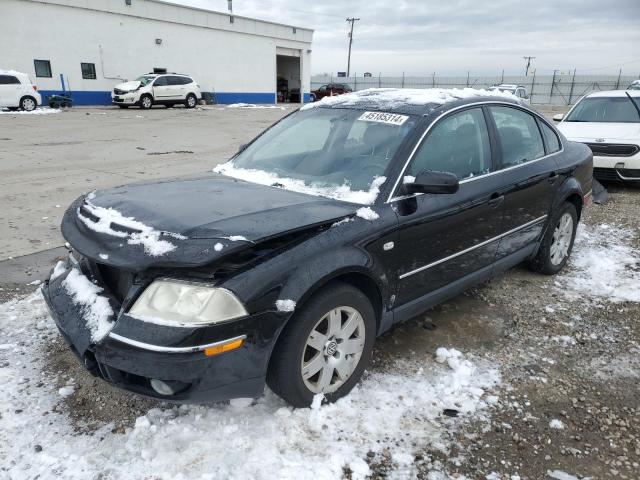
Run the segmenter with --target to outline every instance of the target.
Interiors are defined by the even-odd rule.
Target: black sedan
[[[347,394],[359,380],[370,359],[375,338],[395,325],[522,261],[544,275],[561,271],[571,252],[578,222],[591,193],[592,155],[587,146],[567,141],[545,118],[506,94],[477,91],[380,90],[353,93],[317,102],[283,118],[209,175],[137,184],[91,193],[76,200],[65,213],[61,231],[71,247],[68,261],[59,263],[42,289],[51,313],[69,346],[91,373],[132,392],[176,402],[204,402],[260,395],[266,384],[294,406],[308,406],[319,393],[331,402]]]

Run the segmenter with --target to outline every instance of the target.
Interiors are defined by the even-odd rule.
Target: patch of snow
[[[403,184],[410,184],[414,183],[416,178],[415,176],[407,175],[403,177]]]
[[[565,425],[561,420],[557,419],[552,419],[549,423],[549,427],[553,429],[559,429],[561,430],[565,428]]]
[[[640,302],[640,250],[633,247],[633,240],[638,233],[622,228],[606,225],[600,225],[596,227],[590,227],[580,224],[578,230],[573,251],[565,271],[558,279],[563,292],[576,300],[593,299],[600,301],[620,302],[625,301]]]
[[[559,336],[555,336],[551,337],[552,340],[563,344],[567,346],[570,345],[575,345],[576,343],[575,339],[573,337],[566,335],[557,335]]]
[[[223,244],[219,243],[216,243],[214,246],[214,250],[218,252],[223,250],[224,247]]]
[[[294,311],[296,306],[296,302],[292,300],[288,299],[280,299],[275,302],[275,303],[277,310],[281,312],[292,312]]]
[[[66,272],[66,266],[64,262],[62,261],[58,261],[54,268],[49,280],[51,282],[53,281]]]
[[[579,480],[579,478],[573,475],[572,475],[560,470],[547,470],[547,474],[548,476],[557,480]]]
[[[321,408],[322,402],[324,399],[324,394],[318,394],[314,395],[312,403],[310,407],[313,410],[317,410]]]
[[[259,184],[272,186],[276,184],[282,185],[284,189],[307,194],[326,197],[349,202],[367,205],[372,204],[379,194],[380,186],[386,181],[386,177],[375,177],[368,191],[352,191],[349,185],[345,184],[337,186],[311,185],[307,185],[303,180],[297,179],[280,177],[272,173],[253,169],[236,168],[231,161],[217,166],[212,171],[220,174]]]
[[[109,256],[108,254],[100,253],[99,256],[101,259],[106,260],[110,257]]]
[[[227,108],[232,108],[232,109],[236,108],[259,109],[278,109],[285,110],[285,107],[283,107],[275,105],[263,105],[243,103],[234,103],[236,104],[231,104],[227,105]]]
[[[161,239],[162,236],[166,236],[180,240],[185,240],[187,237],[171,232],[159,231],[131,217],[125,217],[116,209],[97,206],[90,202],[95,197],[95,193],[91,192],[85,199],[84,207],[92,214],[100,219],[96,222],[82,215],[79,208],[77,212],[78,218],[90,229],[97,232],[122,238],[127,238],[127,243],[131,245],[142,245],[146,254],[157,257],[173,251],[177,248],[174,244],[166,240]],[[111,228],[111,222],[140,232],[128,233],[115,230]]]
[[[356,216],[357,216],[366,220],[372,221],[378,219],[379,215],[373,210],[369,207],[362,207],[356,211]]]
[[[58,390],[59,395],[63,397],[65,397],[69,396],[73,394],[76,388],[72,385],[66,385],[68,386],[63,387]]]
[[[365,457],[370,449],[378,456],[388,448],[397,459],[398,453],[413,454],[430,447],[445,451],[455,439],[464,420],[441,416],[442,410],[455,403],[459,411],[479,421],[486,420],[486,404],[479,392],[497,386],[500,376],[492,362],[467,358],[473,371],[469,376],[447,368],[426,357],[388,363],[384,370],[372,369],[347,397],[315,409],[294,409],[268,390],[257,400],[232,401],[229,405],[161,405],[144,412],[124,433],[114,433],[111,423],[99,424],[96,432],[78,431],[61,402],[55,380],[45,373],[47,347],[61,339],[39,293],[0,305],[0,338],[20,347],[20,362],[8,361],[15,353],[0,350],[0,383],[0,455],[4,474],[10,478],[30,478],[80,480],[102,476],[135,480],[150,478],[244,479],[269,480],[276,478],[305,480],[343,478],[343,467],[349,467],[361,477],[367,474]],[[405,478],[399,467],[390,466],[389,477]],[[35,441],[44,448],[38,453],[33,452]]]
[[[249,241],[246,237],[238,235],[234,235],[236,236],[222,237],[224,238],[234,242],[239,241]]]
[[[39,107],[34,110],[30,111],[19,110],[15,111],[5,110],[0,109],[0,115],[45,115],[59,113],[63,110],[46,107]]]
[[[104,290],[93,283],[77,269],[73,268],[62,282],[62,285],[71,297],[74,304],[81,306],[83,316],[91,333],[91,337],[94,342],[98,342],[104,338],[114,326],[112,319],[114,313],[106,297],[98,295]]]
[[[516,96],[509,92],[494,91],[470,88],[458,89],[429,88],[421,89],[379,88],[372,88],[335,96],[323,97],[320,101],[304,105],[300,110],[306,110],[326,106],[340,106],[345,107],[354,106],[360,103],[375,103],[385,108],[392,109],[406,104],[416,106],[432,104],[440,105],[462,99],[478,97],[498,97],[519,100]]]
[[[334,227],[351,222],[353,219],[349,217],[348,217],[332,224],[331,227]]]
[[[27,284],[28,285],[40,285],[42,283],[41,280],[37,279]]]

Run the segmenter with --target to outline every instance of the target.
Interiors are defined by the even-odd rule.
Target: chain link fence
[[[474,88],[485,88],[503,83],[521,85],[525,87],[533,104],[560,105],[571,105],[584,95],[593,91],[626,89],[629,84],[640,77],[629,75],[580,75],[556,72],[552,75],[537,75],[533,73],[528,76],[499,75],[478,77],[472,76],[439,76],[435,74],[421,77],[411,76],[392,77],[379,75],[370,77],[358,76],[345,77],[325,76],[311,76],[311,90],[316,89],[323,85],[334,82],[348,84],[355,90],[361,90],[369,88],[461,88],[469,87]]]

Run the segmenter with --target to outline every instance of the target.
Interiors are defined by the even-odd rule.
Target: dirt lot
[[[0,383],[4,378],[9,386],[0,397],[0,444],[0,457],[7,448],[5,467],[0,466],[0,478],[17,478],[16,471],[25,473],[20,478],[48,477],[49,471],[71,478],[121,478],[115,465],[131,468],[132,478],[172,478],[172,466],[178,464],[188,478],[246,478],[222,469],[236,447],[241,457],[236,464],[237,471],[257,460],[254,478],[268,478],[258,468],[278,472],[280,478],[336,478],[335,471],[320,469],[340,452],[327,453],[322,447],[335,444],[361,460],[344,463],[341,476],[346,478],[501,479],[640,479],[640,202],[640,190],[610,186],[611,199],[606,205],[591,205],[585,213],[572,259],[564,272],[554,277],[540,276],[521,266],[404,324],[378,339],[373,364],[361,387],[345,402],[306,413],[292,412],[269,393],[252,404],[202,407],[173,407],[113,389],[85,372],[53,329],[40,301],[33,297],[0,306]],[[447,376],[433,356],[439,346],[460,351],[473,365],[473,375],[490,377],[474,405],[446,403],[443,399],[458,387],[459,375]],[[215,110],[201,114],[203,132],[208,120],[223,121],[233,115],[247,126],[246,138],[284,111],[231,112]],[[30,262],[26,260],[10,272],[15,281],[0,283],[0,299],[22,298],[36,288],[17,281]],[[185,427],[173,440],[180,455],[161,471],[162,459],[151,454],[176,424]],[[207,153],[231,153],[245,137],[241,127],[225,126],[238,134]],[[203,145],[198,161],[186,164],[193,172],[210,168]],[[207,446],[193,459],[179,445],[187,438],[195,450],[204,442]],[[18,447],[1,447],[4,433],[24,431],[12,440]],[[162,147],[173,150],[193,148],[177,141]],[[225,448],[230,441],[232,445],[223,457],[215,457],[216,447]],[[127,131],[127,148],[135,149],[136,137]],[[81,449],[85,442],[96,453],[95,459]],[[183,112],[151,112],[151,116],[168,113],[176,120]],[[82,124],[81,110],[68,114]],[[232,435],[219,439],[206,435],[213,432]],[[156,165],[147,172],[151,176],[162,175]],[[277,421],[282,430],[273,434],[271,424]],[[15,236],[17,248],[25,241],[21,234]],[[471,379],[465,389],[481,389]],[[70,182],[67,186],[81,190],[83,184]],[[260,441],[276,444],[274,452]],[[158,119],[159,124],[170,126],[170,120]],[[1,261],[0,274],[10,266]],[[77,194],[64,191],[69,200]],[[453,371],[459,367],[447,359]],[[125,173],[127,164],[117,166]]]

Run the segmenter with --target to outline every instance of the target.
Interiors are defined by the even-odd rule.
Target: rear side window
[[[35,69],[36,77],[40,77],[51,78],[52,74],[51,65],[49,60],[34,60],[34,65]]]
[[[496,124],[502,152],[502,167],[506,168],[522,164],[541,157],[545,155],[544,146],[540,132],[535,119],[532,115],[521,110],[509,107],[490,106],[490,110]]]
[[[21,83],[17,77],[8,75],[0,75],[0,85],[6,85],[19,84]]]
[[[557,152],[561,149],[561,145],[558,137],[556,133],[545,123],[540,121],[539,123],[547,146],[547,153],[549,154]]]
[[[460,180],[487,173],[491,170],[491,152],[488,132],[484,116],[480,108],[472,108],[445,118],[437,123],[431,130],[426,139],[420,147],[410,165],[406,174],[414,177],[423,171],[427,170],[454,173]]]
[[[84,79],[96,79],[96,75],[95,64],[93,63],[81,63],[81,67],[82,77]]]

